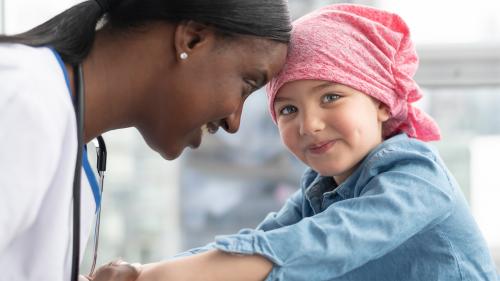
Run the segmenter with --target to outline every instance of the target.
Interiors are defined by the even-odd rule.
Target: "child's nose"
[[[316,114],[303,114],[301,119],[300,134],[303,135],[313,135],[321,131],[325,128],[325,124],[322,119],[321,117]]]

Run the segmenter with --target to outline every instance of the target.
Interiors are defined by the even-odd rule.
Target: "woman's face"
[[[211,131],[215,131],[220,126],[230,133],[236,133],[239,127],[243,103],[251,93],[266,84],[268,80],[280,70],[285,61],[287,46],[281,43],[249,36],[232,39],[221,39],[189,53],[189,57],[184,60],[178,60],[171,65],[168,72],[164,72],[165,80],[159,79],[156,92],[150,99],[146,121],[138,128],[149,145],[167,159],[174,159],[178,157],[185,147],[197,148],[201,143],[203,127],[207,127]]]

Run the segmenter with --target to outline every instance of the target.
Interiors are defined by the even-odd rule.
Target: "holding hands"
[[[244,281],[263,281],[272,269],[272,263],[264,257],[256,255],[240,255],[227,253],[217,250],[210,250],[206,252],[184,257],[175,258],[160,262],[141,265],[137,264],[131,264],[121,261],[116,261],[100,267],[93,275],[79,281],[160,281],[174,280],[179,281],[231,281],[235,280]]]
[[[79,281],[136,281],[139,277],[140,273],[142,269],[142,265],[136,263],[134,264],[130,264],[121,260],[116,260],[118,261],[113,261],[98,268],[92,276],[80,276]]]

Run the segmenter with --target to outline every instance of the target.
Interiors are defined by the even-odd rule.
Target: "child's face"
[[[375,147],[382,142],[382,123],[389,118],[387,107],[382,103],[352,88],[339,84],[317,80],[300,80],[287,83],[279,90],[274,105],[278,126],[282,140],[289,150],[303,162],[322,175],[327,176],[333,176],[338,184],[344,181],[352,172],[363,158]]]

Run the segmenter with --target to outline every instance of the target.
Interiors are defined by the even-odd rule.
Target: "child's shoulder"
[[[370,152],[365,159],[365,161],[370,163],[383,161],[388,162],[399,160],[424,157],[432,160],[436,160],[439,158],[437,149],[432,145],[426,142],[421,141],[417,139],[408,137],[405,133],[394,136],[384,141]]]
[[[400,134],[388,139],[371,151],[350,179],[352,184],[359,187],[359,192],[364,189],[364,186],[375,178],[380,179],[377,181],[387,183],[387,181],[412,182],[412,186],[418,186],[417,182],[426,183],[432,182],[432,185],[447,193],[453,192],[454,180],[440,157],[436,148],[431,144],[409,137],[404,134]]]
[[[370,152],[363,161],[358,170],[360,177],[371,177],[388,171],[395,170],[407,171],[413,174],[432,172],[434,174],[444,178],[448,178],[448,173],[444,163],[440,157],[436,148],[431,144],[409,137],[405,134],[399,134],[385,141]]]

